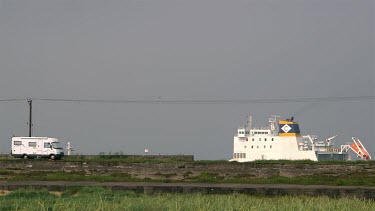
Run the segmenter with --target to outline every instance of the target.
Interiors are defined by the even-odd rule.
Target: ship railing
[[[331,152],[341,152],[341,149],[337,148],[333,148],[327,147],[325,148],[316,148],[317,150],[316,151]]]
[[[270,127],[252,127],[251,130],[270,130]]]

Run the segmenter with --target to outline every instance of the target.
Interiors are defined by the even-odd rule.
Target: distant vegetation
[[[290,196],[278,196],[274,197],[243,195],[239,194],[223,195],[182,194],[164,194],[148,195],[122,191],[113,191],[108,189],[97,187],[85,187],[83,188],[71,188],[59,193],[51,193],[45,190],[23,189],[11,192],[0,197],[0,210],[185,210],[189,211],[204,210],[265,210],[269,211],[288,210],[371,210],[375,210],[375,201],[356,198],[344,198],[334,199],[326,197]]]
[[[194,162],[194,156],[190,155],[127,155],[122,152],[110,153],[103,153],[103,152],[98,155],[72,155],[63,157],[63,159],[54,161],[57,162],[95,162],[118,163],[168,163],[189,162]],[[10,156],[4,155],[0,157],[0,161],[18,161],[22,162],[26,159],[20,158],[14,158]],[[27,161],[46,161],[49,159],[43,158],[27,159]]]
[[[75,155],[65,156],[62,160],[58,160],[55,162],[98,162],[121,163],[170,163],[189,162],[193,162],[199,164],[227,163],[243,165],[250,164],[301,164],[324,165],[340,165],[351,164],[349,165],[358,164],[375,164],[375,160],[365,161],[360,160],[344,161],[323,161],[299,160],[260,160],[249,162],[244,163],[240,163],[235,161],[231,162],[227,160],[194,160],[194,155],[128,155],[122,152],[110,152],[106,153],[102,152],[97,155]],[[0,161],[24,161],[24,159],[14,158],[9,155],[0,155]],[[45,161],[48,159],[28,159],[28,161]]]

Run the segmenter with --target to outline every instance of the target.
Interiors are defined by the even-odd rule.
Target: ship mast
[[[249,132],[251,130],[252,126],[252,116],[250,115],[249,114],[248,119],[247,126]]]

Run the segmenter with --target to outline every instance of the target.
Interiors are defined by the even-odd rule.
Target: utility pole
[[[29,109],[29,137],[32,137],[32,100],[30,99],[28,99]]]

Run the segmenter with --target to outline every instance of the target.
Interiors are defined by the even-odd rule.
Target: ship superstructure
[[[334,148],[334,136],[324,140],[318,140],[316,136],[312,135],[308,135],[302,136],[300,131],[299,124],[293,120],[293,117],[289,119],[282,119],[278,116],[272,116],[268,122],[268,126],[264,127],[253,127],[252,122],[252,116],[249,116],[248,121],[246,125],[238,129],[234,137],[233,157],[231,161],[245,162],[259,160],[310,160],[314,161],[323,160],[346,160],[350,159],[348,150],[350,149],[354,150],[352,145],[343,145],[339,148]],[[364,149],[364,147],[357,147],[360,149]]]

